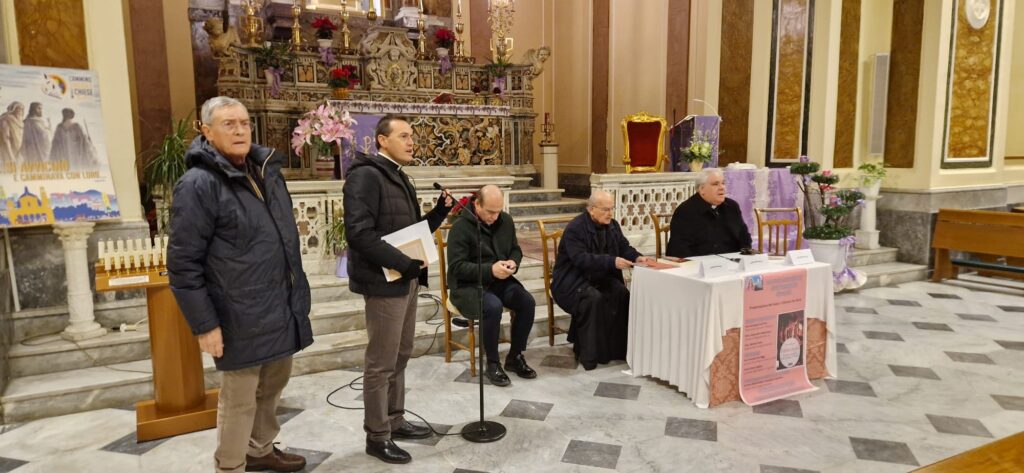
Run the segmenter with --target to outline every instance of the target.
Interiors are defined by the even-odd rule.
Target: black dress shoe
[[[387,463],[398,464],[403,464],[411,462],[412,458],[410,454],[396,445],[390,438],[389,440],[379,441],[367,440],[366,447],[366,453],[379,459]]]
[[[536,378],[537,374],[532,368],[527,365],[524,355],[520,353],[512,357],[507,358],[504,367],[507,370],[516,373],[520,378],[531,379]]]
[[[496,362],[488,362],[484,374],[493,385],[501,387],[507,386],[511,384],[511,381],[502,369],[500,364]]]
[[[429,427],[423,426],[417,426],[412,424],[407,421],[404,421],[401,427],[397,429],[392,429],[391,434],[392,438],[403,439],[423,439],[428,438],[433,434]]]

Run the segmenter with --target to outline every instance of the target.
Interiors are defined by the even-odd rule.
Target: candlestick
[[[461,4],[461,0],[458,0],[457,5],[457,15],[460,15],[460,17],[462,13]]]

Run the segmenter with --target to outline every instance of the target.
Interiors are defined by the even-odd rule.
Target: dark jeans
[[[498,345],[502,311],[504,307],[508,307],[514,314],[511,325],[511,346],[508,356],[512,357],[524,351],[534,322],[535,301],[532,295],[517,281],[511,277],[494,283],[484,292],[482,325],[483,337],[482,343],[489,362],[499,362]]]

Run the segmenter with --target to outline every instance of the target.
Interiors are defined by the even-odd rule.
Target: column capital
[[[53,225],[53,230],[65,247],[80,247],[84,248],[87,241],[94,229],[96,223],[90,222],[61,222]]]

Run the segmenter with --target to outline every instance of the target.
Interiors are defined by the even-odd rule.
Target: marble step
[[[0,401],[3,417],[0,422],[6,424],[96,409],[129,406],[135,402],[152,398],[151,360],[145,359],[100,367],[94,367],[30,376],[12,377]],[[292,376],[324,371],[355,368],[362,365],[367,338],[365,330],[356,330],[317,337],[313,345],[295,355]],[[444,327],[420,321],[416,327],[414,356],[443,353]],[[531,338],[547,337],[547,306],[538,306]],[[207,388],[218,387],[221,375],[215,370],[212,358],[203,355]],[[563,329],[568,327],[569,316],[556,308],[556,324]],[[453,327],[455,339],[465,341],[467,328]],[[509,317],[504,317],[502,325],[503,336],[507,337],[510,326]],[[460,354],[453,363],[462,363],[468,369],[465,352]]]
[[[555,214],[562,214],[574,216],[580,213],[585,209],[586,203],[586,199],[568,198],[564,197],[558,200],[552,201],[526,202],[511,203],[509,212],[515,220],[524,220],[531,219],[536,220],[537,216]]]
[[[928,267],[924,265],[896,262],[887,262],[856,267],[856,269],[866,273],[868,278],[866,284],[859,289],[865,289],[874,287],[894,285],[906,282],[922,280],[927,279]]]
[[[857,267],[885,263],[897,262],[898,248],[882,247],[873,250],[863,249],[854,249],[849,258],[850,266]]]
[[[513,176],[514,181],[512,186],[512,190],[520,190],[527,189],[531,188],[533,178],[528,176]]]
[[[531,189],[513,190],[509,192],[509,199],[510,203],[530,202],[549,201],[557,201],[561,199],[564,192],[563,188],[561,189],[529,188]]]
[[[579,212],[574,213],[561,213],[555,214],[533,215],[526,217],[522,217],[515,219],[517,234],[530,233],[536,233],[540,231],[537,225],[537,220],[549,220],[575,217]],[[547,228],[558,229],[563,228],[568,224],[568,220],[564,222],[551,224]]]
[[[108,365],[146,359],[150,357],[148,326],[140,325],[138,331],[112,332],[102,337],[76,342],[63,340],[58,334],[33,340],[30,345],[20,343],[12,346],[8,354],[11,377],[27,376]],[[310,319],[314,335],[318,337],[355,330],[365,330],[364,300],[360,297],[312,304]],[[439,321],[444,319],[439,304],[439,290],[421,292],[421,296],[418,300],[417,321]],[[533,295],[538,305],[546,304],[543,279],[536,278],[522,281],[527,290]]]
[[[42,308],[22,310],[11,314],[12,324],[12,342],[17,343],[26,340],[32,340],[45,337],[52,334],[58,334],[67,326],[69,318],[66,306],[55,306]],[[125,323],[132,324],[147,317],[146,301],[143,292],[129,299],[95,302],[94,307],[95,320],[105,327],[113,327]]]

